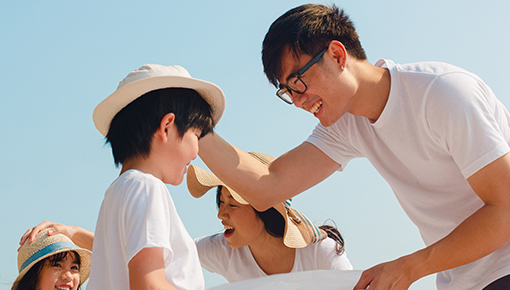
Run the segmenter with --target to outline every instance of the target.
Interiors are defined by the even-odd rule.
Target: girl
[[[77,290],[88,278],[90,269],[91,251],[79,247],[72,243],[70,239],[62,234],[58,234],[49,236],[47,228],[38,233],[33,243],[24,243],[20,248],[18,254],[18,266],[19,274],[12,286],[11,290],[49,290],[54,289]]]

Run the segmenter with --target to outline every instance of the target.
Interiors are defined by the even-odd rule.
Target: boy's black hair
[[[72,255],[74,262],[78,264],[81,268],[81,261],[80,257],[78,253],[74,251],[67,251],[65,252],[61,252],[53,255],[41,260],[31,267],[25,274],[13,287],[14,290],[36,290],[39,278],[39,275],[43,267],[44,267],[45,261],[49,261],[50,266],[55,264],[65,259],[68,255]],[[81,289],[80,285],[77,290]]]
[[[262,49],[262,60],[265,73],[268,79],[274,86],[278,86],[278,78],[281,74],[281,58],[283,50],[288,48],[297,57],[302,53],[313,56],[327,48],[331,41],[336,40],[340,42],[344,45],[350,56],[363,61],[367,58],[353,24],[347,15],[340,9],[334,5],[330,6],[326,6],[321,4],[307,4],[292,9],[288,11],[273,22],[265,36]]]
[[[128,160],[139,157],[144,158],[149,157],[153,137],[158,128],[163,117],[169,113],[174,113],[175,117],[175,122],[180,138],[190,129],[194,128],[203,130],[200,138],[213,131],[214,124],[210,105],[195,90],[186,88],[166,88],[151,91],[141,96],[129,104],[116,114],[111,123],[106,139],[106,143],[110,143],[116,167]]]

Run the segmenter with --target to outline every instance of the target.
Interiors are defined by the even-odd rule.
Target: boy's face
[[[187,168],[191,161],[195,159],[199,151],[198,141],[202,131],[201,129],[192,128],[187,131],[181,139],[178,133],[175,123],[168,136],[170,142],[167,142],[167,147],[164,155],[168,158],[164,158],[166,164],[162,165],[166,168],[163,173],[163,177],[162,179],[164,183],[175,185],[179,185],[183,181],[183,177],[186,172]]]

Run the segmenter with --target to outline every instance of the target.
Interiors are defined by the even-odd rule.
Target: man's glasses
[[[327,48],[326,48],[317,55],[311,60],[302,68],[296,73],[290,76],[287,80],[286,84],[279,84],[279,88],[276,94],[278,97],[288,104],[293,104],[292,95],[292,91],[299,94],[303,94],[307,90],[307,86],[301,78],[302,75],[313,65],[318,62],[325,52],[326,52]]]

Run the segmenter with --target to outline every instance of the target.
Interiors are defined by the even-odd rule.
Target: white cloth
[[[141,249],[152,247],[163,248],[165,257],[165,277],[168,282],[178,289],[188,290],[195,289],[200,290],[205,288],[203,275],[199,262],[196,247],[177,214],[173,201],[167,188],[163,182],[151,175],[135,170],[128,170],[115,180],[105,193],[96,226],[93,248],[91,271],[87,289],[94,290],[106,290],[129,289],[129,282],[128,263]]]
[[[292,273],[271,275],[264,277],[246,280],[230,284],[225,284],[208,289],[210,290],[237,290],[241,289],[246,290],[352,290],[361,276],[362,271],[356,270],[345,271],[337,270],[314,270],[312,271],[296,272]]]
[[[226,278],[231,283],[243,280],[268,276],[259,266],[255,260],[248,246],[243,247],[236,249],[230,247],[225,237],[221,234],[216,234],[203,237],[195,240],[200,260],[202,267],[210,272],[219,274]],[[294,264],[291,272],[298,272],[310,270],[352,270],[352,266],[345,253],[339,255],[335,253],[336,242],[330,238],[326,238],[318,243],[312,244],[306,247],[296,249],[296,254]]]
[[[389,68],[391,76],[391,88],[388,101],[380,117],[375,123],[371,123],[367,118],[346,114],[330,127],[325,127],[319,124],[307,141],[313,144],[341,165],[340,171],[344,169],[351,158],[366,157],[391,186],[399,202],[409,217],[418,227],[426,245],[430,245],[448,234],[470,215],[484,205],[465,180],[481,168],[510,151],[510,116],[507,109],[494,95],[490,88],[476,75],[451,65],[433,62],[398,65],[389,60],[380,60],[376,65]],[[492,254],[468,265],[439,273],[437,277],[438,289],[481,289],[493,280],[510,273],[510,243]]]

